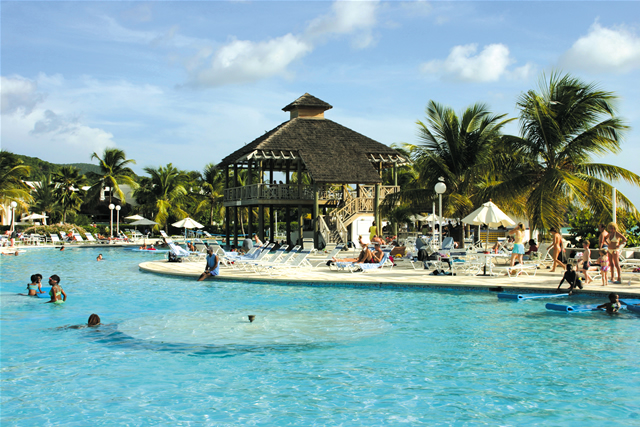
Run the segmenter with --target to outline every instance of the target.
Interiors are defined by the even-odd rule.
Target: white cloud
[[[379,6],[379,1],[337,1],[333,3],[331,13],[314,19],[309,25],[304,35],[311,40],[321,40],[329,36],[351,34],[355,34],[352,42],[352,46],[358,48],[365,48],[372,44],[374,39],[372,31],[377,22],[377,13]]]
[[[1,111],[2,114],[9,114],[18,113],[22,115],[27,115],[31,113],[37,104],[41,103],[45,97],[43,94],[37,92],[37,85],[34,81],[20,77],[7,78],[3,76],[0,77]]]
[[[210,66],[203,70],[199,71],[195,77],[195,84],[210,86],[218,86],[233,83],[242,83],[254,81],[267,77],[278,75],[286,75],[288,65],[311,51],[312,47],[291,33],[281,37],[257,43],[243,40],[235,40],[216,51],[211,60]]]
[[[102,129],[85,124],[80,116],[74,113],[73,99],[69,104],[60,103],[60,99],[39,91],[39,85],[55,87],[63,85],[64,79],[58,75],[51,77],[40,75],[38,80],[32,80],[19,76],[9,78],[2,76],[2,134],[3,148],[8,150],[61,162],[74,161],[86,161],[87,157],[79,158],[78,153],[89,153],[101,150],[108,146],[114,146],[112,134]],[[64,92],[67,88],[61,87]]]
[[[509,49],[504,44],[492,44],[484,47],[482,51],[476,55],[478,48],[477,44],[455,46],[449,55],[445,60],[433,60],[426,63],[422,64],[421,69],[425,73],[441,75],[444,79],[449,79],[473,82],[484,82],[497,81],[501,77],[507,73],[507,67],[514,61],[510,57]]]
[[[247,83],[275,76],[289,76],[288,66],[313,51],[316,45],[332,37],[354,34],[352,46],[356,48],[364,48],[372,45],[375,40],[372,30],[377,23],[378,1],[337,1],[332,4],[332,12],[312,20],[305,31],[299,35],[289,34],[264,41],[234,40],[215,50],[209,46],[201,47],[195,55],[183,61],[185,68],[190,74],[189,85],[194,86],[219,86],[228,84]]]
[[[612,28],[606,28],[595,22],[590,28],[587,35],[579,38],[561,59],[561,63],[564,67],[581,69],[599,72],[626,72],[640,67],[640,38],[633,32],[625,26],[620,26]]]

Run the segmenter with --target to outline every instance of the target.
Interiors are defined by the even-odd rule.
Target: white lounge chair
[[[314,268],[316,268],[321,265],[325,264],[330,261],[337,255],[341,252],[345,245],[343,244],[339,244],[335,246],[335,247],[332,251],[328,253],[326,257],[315,265]]]
[[[90,232],[85,232],[85,234],[87,241],[92,242],[97,242],[97,241]]]
[[[61,243],[61,241],[57,234],[51,233],[50,236],[51,241],[54,245],[55,244]]]
[[[382,268],[389,259],[389,254],[387,251],[384,255],[380,262],[376,263],[365,263],[343,262],[337,262],[333,264],[337,270],[350,271],[351,273],[358,272],[364,272],[377,270]],[[392,264],[390,268],[394,267]]]

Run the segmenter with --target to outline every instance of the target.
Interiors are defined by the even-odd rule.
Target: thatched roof
[[[382,182],[376,167],[388,167],[394,164],[404,164],[408,160],[395,150],[385,145],[330,120],[322,118],[305,118],[297,117],[289,120],[236,151],[222,160],[220,166],[244,163],[249,160],[274,160],[282,166],[284,160],[302,159],[304,168],[317,183],[346,183],[369,184]],[[283,109],[286,111],[305,107],[329,109],[330,105],[310,95],[306,94]],[[290,170],[295,171],[295,166]],[[283,170],[277,166],[277,170]]]

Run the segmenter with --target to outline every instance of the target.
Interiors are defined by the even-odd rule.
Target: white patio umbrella
[[[137,214],[131,216],[125,217],[125,219],[135,221],[141,220],[145,219],[145,218]]]
[[[482,206],[466,217],[462,219],[462,222],[467,224],[480,225],[486,224],[488,226],[487,231],[487,235],[485,245],[485,250],[488,245],[489,227],[508,226],[515,225],[515,222],[512,220],[491,201],[483,204]]]
[[[172,224],[172,226],[179,228],[184,228],[185,230],[185,241],[186,239],[186,229],[200,228],[204,228],[204,226],[196,221],[188,217],[186,218],[181,220],[177,222]]]
[[[22,218],[23,221],[26,221],[43,220],[47,218],[48,218],[48,216],[41,214],[34,213]],[[46,221],[44,221],[44,225],[46,225]]]

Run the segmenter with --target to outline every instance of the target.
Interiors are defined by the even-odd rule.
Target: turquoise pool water
[[[490,292],[394,290],[273,286],[247,283],[199,282],[140,273],[137,264],[154,256],[117,249],[101,249],[106,261],[96,263],[97,249],[76,249],[63,252],[42,249],[17,257],[0,257],[2,271],[1,296],[1,425],[21,426],[208,425],[481,425],[640,425],[640,394],[637,379],[640,356],[640,316],[628,313],[612,317],[602,313],[568,314],[544,310],[545,301],[500,301]],[[19,296],[33,272],[60,275],[69,299],[64,306],[44,305],[43,300]],[[70,329],[63,326],[85,323],[90,313],[99,313],[105,325],[92,329]],[[583,295],[578,301],[592,303],[600,301]],[[245,319],[249,313],[258,316],[252,325]]]

